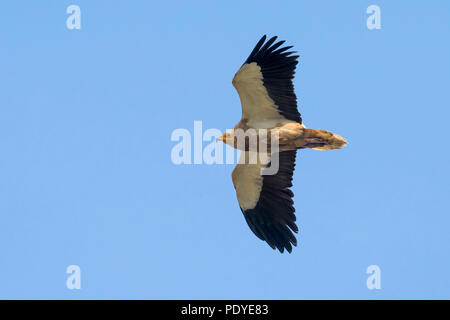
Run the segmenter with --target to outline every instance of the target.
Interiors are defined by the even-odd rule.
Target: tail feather
[[[326,150],[339,149],[345,146],[347,142],[344,138],[339,135],[325,130],[319,129],[306,129],[304,140],[308,143],[304,146],[307,148],[311,148],[317,150]]]

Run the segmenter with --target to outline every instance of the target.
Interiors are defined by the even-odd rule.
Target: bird
[[[238,124],[218,137],[217,140],[241,151],[240,158],[232,173],[232,180],[240,208],[251,231],[260,239],[264,241],[273,249],[282,253],[286,250],[289,254],[297,244],[296,234],[298,230],[293,199],[292,184],[297,154],[297,150],[309,148],[319,150],[328,150],[339,149],[347,144],[347,140],[337,134],[321,129],[307,129],[298,110],[297,99],[294,89],[293,80],[299,56],[295,51],[288,51],[294,46],[283,46],[285,40],[277,42],[277,35],[269,39],[264,35],[257,43],[253,50],[234,76],[232,83],[239,95],[242,109],[242,117]],[[275,172],[265,172],[274,164]],[[266,143],[266,148],[261,147]]]

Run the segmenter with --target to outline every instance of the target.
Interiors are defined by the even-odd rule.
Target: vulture
[[[283,46],[285,41],[277,41],[276,35],[267,41],[265,34],[256,45],[244,63],[234,76],[232,83],[239,95],[242,108],[242,116],[240,121],[233,129],[229,130],[216,139],[242,152],[238,163],[232,173],[232,179],[240,208],[249,227],[258,238],[264,241],[274,250],[292,252],[292,247],[297,245],[297,240],[294,234],[298,232],[293,204],[293,194],[291,190],[297,150],[307,148],[322,150],[340,149],[347,143],[345,139],[334,133],[320,129],[307,129],[304,125],[297,107],[297,99],[294,91],[293,80],[298,59],[295,51],[289,51],[293,46]]]

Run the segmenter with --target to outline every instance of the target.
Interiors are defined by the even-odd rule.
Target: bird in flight
[[[242,107],[242,118],[236,126],[219,137],[218,140],[242,151],[240,159],[232,174],[232,178],[240,208],[249,227],[256,236],[267,243],[274,250],[278,249],[282,254],[285,250],[291,253],[292,247],[297,245],[295,234],[298,230],[293,202],[293,193],[290,189],[296,160],[296,153],[298,149],[310,148],[318,150],[340,149],[347,143],[345,139],[334,133],[320,129],[308,129],[303,125],[301,116],[297,108],[297,101],[292,80],[294,76],[298,55],[289,50],[292,46],[282,46],[285,41],[276,41],[277,37],[272,37],[266,43],[266,34],[259,41],[247,59],[235,75],[232,82],[239,95]],[[275,163],[276,172],[266,171]]]

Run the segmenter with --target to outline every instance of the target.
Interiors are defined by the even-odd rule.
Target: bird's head
[[[228,130],[228,131],[224,133],[215,140],[220,141],[224,142],[223,143],[232,145],[234,142],[234,136],[232,131],[230,130]]]

